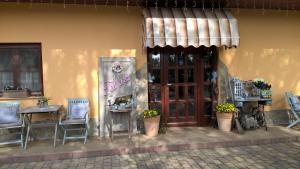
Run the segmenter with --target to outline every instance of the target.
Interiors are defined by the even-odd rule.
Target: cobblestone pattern
[[[96,168],[103,169],[137,169],[186,169],[200,168],[209,169],[209,168],[216,169],[234,169],[241,168],[258,169],[263,168],[272,169],[276,168],[283,169],[293,168],[297,169],[300,165],[300,142],[295,142],[291,143],[271,144],[256,146],[233,147],[229,148],[205,149],[189,151],[164,152],[162,153],[149,153],[126,155],[108,156],[74,159],[38,162],[7,164],[1,164],[0,169],[77,169],[89,169]]]

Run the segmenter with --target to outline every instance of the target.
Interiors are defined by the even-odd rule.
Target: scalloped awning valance
[[[203,10],[199,8],[186,8],[188,9],[180,8],[147,8],[143,10],[144,20],[144,46],[151,48],[158,46],[161,47],[169,46],[174,47],[180,46],[185,47],[192,46],[196,47],[205,46],[207,47],[214,46],[238,47],[239,43],[239,37],[237,19],[227,10],[221,10],[215,9],[214,11],[207,9]]]

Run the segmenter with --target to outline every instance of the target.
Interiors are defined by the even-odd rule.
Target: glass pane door
[[[197,84],[195,80],[195,55],[184,51],[174,51],[164,55],[164,69],[167,74],[165,79],[166,83],[165,87],[166,91],[165,96],[165,104],[166,108],[165,109],[167,113],[167,123],[187,123],[192,122],[196,123],[197,118],[196,117],[196,108],[197,102],[196,100]]]
[[[217,55],[215,48],[198,48],[158,48],[148,49],[148,74],[149,106],[150,109],[156,109],[161,111],[164,119],[168,126],[172,126],[207,125],[211,116],[213,94],[211,92],[211,76],[213,68],[212,65],[212,56]]]
[[[162,65],[162,60],[161,62],[162,57],[161,52],[157,51],[153,51],[149,53],[148,60],[148,88],[149,104],[149,108],[152,109],[159,110],[160,112],[164,112],[162,110],[162,85],[162,73],[161,69]]]

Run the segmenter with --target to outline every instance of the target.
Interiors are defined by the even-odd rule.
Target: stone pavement
[[[173,151],[190,150],[212,148],[222,148],[240,146],[245,146],[266,144],[287,143],[287,142],[300,141],[300,132],[280,126],[269,127],[267,132],[264,128],[246,131],[244,134],[238,134],[234,132],[223,132],[217,129],[208,127],[182,127],[168,128],[167,134],[161,134],[156,137],[149,138],[142,134],[137,134],[130,139],[126,136],[116,136],[114,140],[106,139],[100,139],[97,137],[90,137],[87,143],[83,145],[82,140],[70,141],[63,145],[58,140],[56,149],[52,147],[52,139],[41,141],[33,141],[28,144],[27,150],[22,149],[19,145],[9,145],[0,147],[0,163],[28,162],[39,161],[44,161],[63,160],[77,158],[85,158],[101,156],[107,156],[127,154],[132,154],[148,152],[162,152]]]
[[[300,142],[293,142],[289,143],[285,143],[247,146],[225,148],[205,149],[185,151],[164,152],[154,153],[146,153],[126,155],[106,156],[86,158],[63,160],[36,162],[25,163],[1,164],[0,169],[38,169],[47,168],[52,169],[57,168],[62,169],[67,168],[71,169],[106,168],[119,168],[158,169],[168,168],[172,169],[179,168],[177,169],[188,168],[186,169],[195,168],[218,168],[223,169],[230,168],[228,169],[243,168],[266,168],[271,169],[275,168],[284,169],[293,168],[297,169],[300,165]]]

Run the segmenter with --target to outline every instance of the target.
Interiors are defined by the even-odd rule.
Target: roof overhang
[[[212,6],[215,8],[221,7],[222,8],[237,8],[260,9],[267,9],[290,10],[300,10],[300,0],[156,0],[98,0],[0,0],[1,3],[14,3],[18,4],[23,3],[37,3],[42,4],[46,3],[55,4],[55,3],[62,4],[73,4],[98,5],[121,6],[130,6],[153,7],[157,6],[160,7],[171,7],[169,8],[178,7],[193,7],[202,8],[203,6],[206,8],[211,8]],[[203,4],[204,1],[204,6]]]

